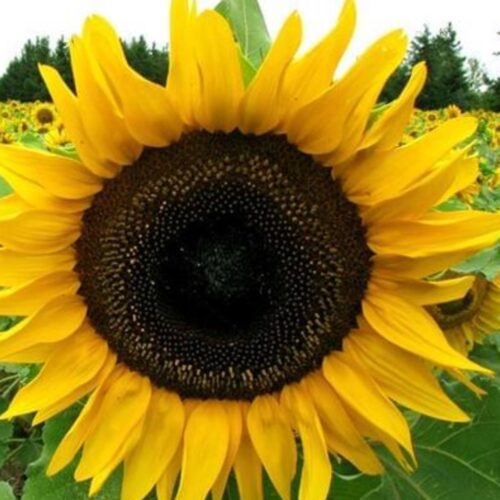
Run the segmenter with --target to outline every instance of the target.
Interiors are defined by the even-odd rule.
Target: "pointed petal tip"
[[[302,36],[303,26],[302,18],[299,11],[296,9],[289,15],[284,24],[285,25],[286,24],[293,25],[293,28],[299,31],[301,36]]]
[[[54,456],[48,465],[46,469],[46,475],[50,477],[55,475],[61,471],[61,470],[65,467],[60,465],[62,464],[57,463],[57,460],[54,460],[55,456]]]

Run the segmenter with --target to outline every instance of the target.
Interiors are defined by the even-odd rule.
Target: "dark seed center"
[[[243,214],[236,214],[229,217],[211,220],[204,224],[193,224],[168,245],[160,272],[160,282],[159,295],[165,308],[173,307],[180,313],[185,321],[205,330],[208,336],[233,338],[246,334],[254,322],[261,318],[270,306],[276,264],[266,248],[263,236],[246,224]]]
[[[460,325],[472,319],[480,308],[487,292],[488,282],[484,279],[476,278],[471,288],[463,298],[436,305],[428,306],[427,309],[443,329],[449,329]]]
[[[371,256],[357,209],[344,195],[338,182],[333,180],[329,170],[317,164],[310,156],[301,153],[280,136],[245,136],[239,133],[228,134],[191,133],[167,148],[146,150],[137,163],[106,184],[84,216],[82,235],[77,244],[79,272],[82,284],[80,292],[87,302],[89,319],[124,364],[148,377],[158,386],[173,390],[187,398],[251,399],[258,395],[273,392],[317,369],[328,352],[341,348],[342,340],[355,325],[369,276]]]

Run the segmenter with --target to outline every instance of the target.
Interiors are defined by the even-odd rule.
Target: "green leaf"
[[[500,333],[488,335],[481,344],[476,344],[476,345],[470,355],[471,359],[475,361],[479,364],[493,370],[495,373],[500,374]],[[497,376],[492,382],[500,385],[500,376]]]
[[[76,405],[49,421],[45,426],[43,432],[44,447],[40,458],[29,466],[27,474],[29,479],[26,481],[22,500],[88,500],[89,482],[78,483],[72,478],[77,464],[76,459],[72,464],[56,475],[49,478],[45,472],[48,464],[59,443],[78,415],[81,406]],[[97,500],[116,500],[120,498],[121,482],[121,469],[113,474],[101,491],[93,498]]]
[[[494,189],[490,189],[487,185],[482,185],[479,193],[474,200],[473,204],[473,208],[480,210],[492,212],[496,212],[500,210],[500,187]]]
[[[0,469],[4,466],[9,450],[9,439],[12,437],[14,428],[11,422],[4,421],[0,421]],[[3,398],[0,398],[0,412],[5,411],[8,406],[8,401]]]
[[[452,197],[435,208],[437,209],[437,210],[445,212],[462,210],[466,210],[470,207],[469,206],[458,198],[456,197]]]
[[[10,327],[11,329],[11,324],[12,322],[10,317],[4,316],[0,316],[0,332],[2,332],[8,330]]]
[[[75,160],[80,160],[79,156],[73,144],[67,144],[69,145],[58,147],[56,147],[50,148],[50,152],[65,157]]]
[[[242,53],[247,61],[255,70],[260,66],[271,45],[271,41],[262,12],[259,5],[258,0],[223,0],[216,6],[215,10],[225,17],[231,26],[236,39],[240,45]]]
[[[445,381],[445,388],[456,402],[474,418],[470,424],[452,424],[421,416],[414,425],[412,431],[419,468],[412,474],[408,476],[385,450],[379,450],[379,455],[386,468],[387,473],[379,478],[363,476],[346,479],[336,475],[332,491],[341,499],[384,500],[388,499],[421,500],[447,499],[466,500],[477,498],[483,500],[495,500],[500,498],[500,391],[499,379],[491,380],[476,377],[475,382],[490,393],[480,400],[459,383]]]
[[[42,135],[35,133],[31,131],[27,131],[18,137],[18,142],[24,146],[28,148],[40,150],[47,150]]]
[[[244,54],[240,50],[240,60],[242,71],[244,84],[246,88],[250,83],[254,77],[257,71],[256,69]]]
[[[0,177],[0,198],[9,194],[13,191],[12,190],[8,183]]]
[[[376,121],[380,120],[379,119],[391,105],[390,103],[380,103],[375,106],[371,112],[370,115],[368,122],[367,127],[368,128],[372,127]]]
[[[0,500],[16,500],[16,498],[13,491],[11,486],[6,482],[1,480],[0,485]]]
[[[464,274],[481,274],[489,280],[494,279],[500,272],[500,244],[498,244],[493,247],[484,250],[476,254],[460,264],[452,268],[453,271]]]

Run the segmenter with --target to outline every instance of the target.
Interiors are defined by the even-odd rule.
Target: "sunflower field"
[[[408,40],[397,30],[377,40],[343,77],[334,72],[354,30],[356,3],[346,0],[335,28],[303,57],[295,54],[301,39],[300,16],[292,13],[273,42],[256,0],[223,0],[215,10],[197,12],[194,1],[171,0],[170,72],[165,87],[144,79],[128,65],[114,28],[100,16],[91,16],[71,47],[77,93],[73,94],[53,67],[39,66],[53,102],[0,101],[0,500],[169,500],[253,500],[282,499],[319,500],[497,500],[500,494],[500,114],[485,110],[463,111],[455,106],[423,112],[413,106],[428,73],[424,64],[418,63],[400,97],[390,103],[376,103],[384,84],[404,58]]]

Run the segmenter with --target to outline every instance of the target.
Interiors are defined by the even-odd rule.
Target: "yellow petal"
[[[195,47],[201,80],[200,85],[201,96],[199,108],[195,110],[197,121],[203,128],[211,132],[219,131],[230,132],[236,128],[238,121],[238,110],[244,91],[244,86],[238,50],[231,29],[225,19],[215,11],[205,11],[199,16],[196,25]],[[225,69],[221,72],[221,65]]]
[[[10,169],[0,165],[0,174],[7,182],[16,194],[24,201],[26,205],[37,209],[62,213],[69,214],[81,212],[87,209],[91,203],[90,198],[86,198],[79,200],[65,200],[51,194],[44,188],[33,181],[19,175]]]
[[[422,278],[434,274],[462,261],[474,251],[462,250],[455,252],[447,253],[439,255],[433,255],[422,257],[409,257],[398,255],[385,254],[381,255],[377,255],[373,256],[374,268],[390,274],[408,278]]]
[[[116,379],[109,387],[105,395],[98,414],[95,418],[97,423],[85,442],[81,460],[75,472],[75,477],[78,481],[88,479],[99,473],[113,458],[119,449],[128,441],[130,432],[138,426],[142,429],[142,425],[151,395],[151,385],[149,380],[134,372],[125,369],[121,376]]]
[[[391,291],[396,295],[415,304],[422,305],[439,304],[459,299],[464,297],[471,287],[475,279],[473,276],[466,276],[452,279],[436,281],[413,280],[403,279],[397,276],[391,275],[385,275],[376,276],[375,271],[372,275],[373,283],[378,283],[380,287]]]
[[[53,195],[67,199],[81,199],[92,195],[101,190],[102,184],[101,179],[95,176],[78,161],[62,156],[39,150],[29,149],[13,145],[0,145],[0,164],[17,174],[40,185]]]
[[[158,500],[171,500],[173,496],[173,492],[181,468],[182,458],[182,447],[179,447],[175,455],[166,468],[157,484],[156,491]]]
[[[291,142],[296,145],[304,152],[312,154],[324,154],[332,152],[341,144],[345,131],[347,120],[364,95],[372,88],[374,80],[380,72],[383,76],[389,67],[393,67],[394,61],[403,55],[407,44],[406,38],[401,31],[395,31],[383,37],[373,44],[358,60],[350,71],[331,87],[318,97],[298,110],[291,118],[286,125],[286,132]],[[358,115],[361,123],[365,118],[366,110],[362,109]],[[359,129],[360,125],[356,120],[355,130]]]
[[[19,215],[10,219],[0,221],[0,243],[8,249],[22,253],[30,254],[53,253],[65,250],[80,237],[80,218],[74,214],[66,214],[52,213],[33,210]]]
[[[234,469],[239,493],[241,500],[263,500],[262,467],[260,460],[252,444],[248,431],[244,425],[242,431],[241,441],[235,458]],[[245,418],[247,414],[247,405],[245,405],[244,410]]]
[[[302,34],[301,21],[298,13],[293,13],[287,20],[253,80],[247,89],[241,105],[239,129],[246,134],[252,133],[259,135],[270,131],[277,126],[281,118],[279,102],[283,77],[285,72],[300,44]]]
[[[142,429],[142,425],[136,425],[131,431],[124,442],[123,442],[115,453],[111,461],[99,472],[92,477],[89,492],[89,496],[92,497],[98,493],[104,485],[107,480],[128,454],[135,446],[139,440],[141,435]]]
[[[466,386],[470,390],[478,397],[486,396],[487,392],[472,382],[469,375],[457,369],[447,369],[446,372],[453,378],[457,380]]]
[[[239,402],[235,402],[225,401],[225,409],[228,415],[229,429],[230,430],[228,451],[222,468],[212,489],[212,500],[222,500],[230,472],[235,460],[240,444],[242,432],[242,410]]]
[[[0,198],[0,220],[9,220],[32,209],[32,207],[28,204],[20,197],[15,193]],[[1,272],[1,265],[0,270]]]
[[[488,284],[487,292],[482,305],[477,314],[472,321],[477,328],[485,333],[490,333],[494,331],[500,331],[500,282],[498,277],[493,281]]]
[[[107,178],[112,178],[116,176],[119,170],[119,166],[99,155],[90,142],[88,137],[84,129],[82,119],[79,112],[77,100],[75,96],[67,86],[60,75],[54,68],[44,65],[40,65],[39,69],[64,124],[65,128],[81,159],[84,164],[91,172],[100,177]]]
[[[378,458],[372,449],[364,440],[347,413],[344,406],[335,392],[319,372],[306,377],[305,382],[308,388],[322,424],[326,442],[331,452],[342,456],[351,462],[363,473],[373,475],[382,474],[384,469]]]
[[[123,113],[125,122],[129,131],[135,139],[142,144],[158,147],[163,147],[178,139],[182,130],[182,124],[172,104],[165,87],[149,81],[132,69],[127,63],[120,40],[112,26],[103,18],[99,16],[93,16],[87,20],[84,30],[84,41],[90,53],[95,57],[113,89],[119,97],[120,108]]]
[[[53,355],[49,358],[36,378],[17,392],[8,409],[1,417],[8,418],[33,412],[53,404],[93,378],[102,367],[106,359],[108,351],[107,343],[87,328],[82,328],[67,341],[55,348]]]
[[[308,392],[303,383],[285,386],[281,394],[281,401],[289,411],[300,436],[303,448],[304,458],[299,493],[299,500],[311,500],[322,499],[327,497],[332,477],[332,469],[321,424]]]
[[[304,105],[320,94],[331,84],[334,73],[346,49],[354,31],[356,15],[355,1],[351,0],[345,0],[337,24],[323,40],[296,61],[292,62],[286,73],[282,91],[285,96],[283,104],[287,108],[283,111],[288,115],[292,114],[296,109]]]
[[[378,289],[368,291],[362,306],[364,316],[373,329],[381,336],[399,347],[442,366],[477,371],[483,373],[489,373],[489,371],[464,357],[452,348],[448,343],[442,331],[429,314],[420,306],[408,302],[389,292]]]
[[[149,407],[147,413],[141,438],[130,454],[126,457],[122,490],[122,500],[140,500],[145,497],[161,477],[166,465],[172,460],[179,447],[184,427],[184,408],[182,402],[177,394],[170,393],[163,389],[153,389]]]
[[[367,368],[385,394],[400,404],[420,413],[436,418],[448,421],[461,422],[469,421],[468,416],[449,399],[423,361],[416,356],[402,350],[373,333],[365,330],[350,333],[344,344],[344,350],[348,351]]]
[[[80,285],[77,275],[75,273],[67,271],[60,271],[43,276],[21,286],[9,289],[0,290],[0,315],[15,316],[28,316],[33,314],[48,303],[53,299],[62,295],[71,295],[75,294]],[[51,316],[49,324],[53,323],[54,317]]]
[[[44,343],[42,344],[37,344],[17,352],[1,357],[3,363],[18,363],[38,364],[43,363],[50,357],[53,352],[55,343]]]
[[[41,409],[37,412],[33,419],[33,425],[38,425],[71,406],[73,404],[92,392],[98,387],[102,385],[112,372],[116,365],[116,355],[108,350],[108,353],[105,362],[96,375],[84,384],[76,388],[72,391],[52,404]],[[65,349],[65,341],[60,344]]]
[[[50,476],[56,474],[68,465],[73,459],[83,444],[98,422],[97,418],[105,396],[108,389],[122,374],[124,370],[122,366],[117,366],[106,381],[100,386],[95,391],[90,397],[76,420],[64,437],[55,452],[51,460],[47,469],[47,474]]]
[[[406,54],[407,40],[403,39],[404,43],[395,46],[396,50],[388,51],[384,60],[377,70],[365,92],[353,108],[349,115],[349,119],[344,123],[342,140],[338,147],[329,157],[325,162],[329,165],[334,165],[343,163],[355,155],[362,147],[363,137],[371,118],[374,107],[387,81],[392,74],[402,62]]]
[[[408,124],[414,107],[415,100],[423,88],[427,75],[427,71],[424,61],[414,66],[409,80],[401,94],[388,108],[369,130],[364,137],[360,149],[365,149],[371,147],[373,151],[382,151],[390,149],[396,146],[401,140],[405,128]]]
[[[375,426],[388,434],[411,454],[412,450],[411,436],[406,421],[398,410],[383,393],[370,376],[351,356],[344,352],[335,352],[324,359],[323,366],[323,373],[325,377],[346,404],[353,410],[369,421]]]
[[[230,430],[228,416],[224,408],[225,401],[208,400],[199,404],[189,416],[184,434],[182,469],[177,500],[201,500],[205,499],[222,469],[228,451]]]
[[[122,115],[119,111],[102,73],[96,62],[87,51],[80,37],[73,37],[70,43],[70,52],[72,65],[77,93],[77,103],[84,129],[94,148],[98,151],[99,155],[112,162],[121,165],[130,165],[137,159],[142,150],[141,146],[132,138],[127,128]]]
[[[369,207],[363,214],[363,218],[370,223],[407,219],[416,219],[424,214],[436,205],[452,196],[459,189],[466,187],[476,180],[478,173],[478,162],[473,159],[463,159],[470,148],[466,148],[452,154],[450,159],[437,166],[433,171],[395,196],[382,202]]]
[[[394,254],[412,257],[425,257],[442,254],[454,254],[461,252],[464,258],[479,250],[491,246],[500,239],[500,213],[488,213],[470,210],[457,212],[432,212],[417,220],[388,222],[384,224],[378,224],[368,227],[368,241],[370,248],[378,254]]]
[[[248,432],[254,447],[275,488],[283,499],[288,500],[290,495],[291,482],[296,470],[297,453],[293,434],[285,413],[274,397],[265,395],[258,397],[252,401],[247,417]]]
[[[406,145],[396,149],[367,155],[361,159],[356,159],[356,162],[343,172],[344,186],[349,195],[350,199],[360,204],[371,205],[396,196],[407,187],[413,184],[434,169],[436,163],[444,158],[456,145],[469,137],[475,132],[477,125],[476,119],[471,117],[460,117],[444,123],[439,127]]]
[[[13,287],[20,286],[43,275],[58,271],[70,271],[76,265],[76,258],[75,251],[69,248],[57,253],[42,255],[29,255],[18,253],[1,247],[0,252],[0,286],[9,287]]]
[[[417,464],[415,455],[412,450],[409,454],[404,452],[397,440],[396,440],[383,430],[375,425],[374,425],[372,421],[363,417],[362,415],[347,407],[348,412],[356,427],[363,435],[370,439],[370,441],[382,443],[397,460],[404,470],[411,474]],[[407,459],[411,457],[411,462]]]
[[[185,124],[193,126],[195,122],[194,115],[194,108],[200,101],[200,78],[195,53],[195,32],[194,21],[196,17],[196,4],[191,0],[172,0],[170,18],[170,38],[169,71],[167,85],[168,94],[175,100],[176,108]]]
[[[437,205],[448,200],[452,196],[462,190],[465,189],[476,182],[480,172],[479,167],[479,157],[469,157],[467,158],[462,158],[456,161],[455,170],[456,175],[453,184],[443,193],[441,197],[436,203]]]

